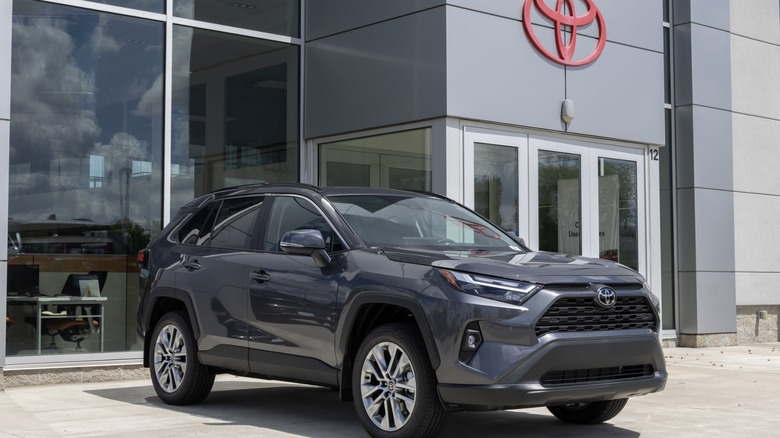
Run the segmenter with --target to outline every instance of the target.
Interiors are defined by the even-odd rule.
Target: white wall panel
[[[780,87],[777,82],[780,77],[780,46],[739,36],[731,35],[731,77],[732,110],[738,113],[748,114],[780,120]],[[780,23],[780,17],[776,12],[774,19],[776,23]]]
[[[734,222],[736,271],[745,272],[769,272],[780,273],[780,209],[780,196],[771,196],[740,193],[734,193]],[[780,284],[777,288],[779,299],[780,297]]]
[[[780,195],[780,120],[776,120],[734,113],[732,117],[733,143],[733,155],[721,158],[726,162],[730,157],[733,161],[733,190],[740,192],[775,195]]]
[[[780,44],[780,3],[776,0],[730,0],[730,27],[733,34],[774,44]]]

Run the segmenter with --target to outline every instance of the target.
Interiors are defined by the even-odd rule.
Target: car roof
[[[194,199],[183,206],[182,209],[187,210],[194,208],[198,208],[208,201],[229,197],[259,194],[271,194],[275,193],[296,194],[307,196],[317,195],[323,197],[357,195],[390,195],[412,197],[434,197],[447,199],[440,195],[428,192],[366,187],[322,187],[301,183],[254,183],[220,189]]]
[[[220,198],[230,196],[238,196],[248,194],[275,193],[309,194],[316,193],[322,196],[347,195],[399,195],[424,197],[433,196],[439,196],[431,193],[382,188],[362,187],[320,187],[312,185],[300,183],[259,183],[257,184],[250,184],[226,188],[215,191],[210,194],[216,198]]]

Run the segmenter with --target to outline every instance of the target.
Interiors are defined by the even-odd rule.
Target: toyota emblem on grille
[[[617,300],[617,296],[615,290],[607,286],[599,287],[596,293],[596,302],[601,306],[605,308],[610,308],[614,306]]]

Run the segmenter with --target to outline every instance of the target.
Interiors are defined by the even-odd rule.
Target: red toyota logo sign
[[[606,41],[606,29],[603,15],[591,0],[557,0],[556,8],[554,9],[547,5],[544,0],[525,0],[523,8],[523,23],[526,34],[537,50],[546,57],[555,62],[569,66],[580,66],[593,62],[603,51]],[[595,21],[598,27],[599,35],[595,50],[586,57],[574,60],[578,28],[589,25]],[[532,8],[536,9],[543,17],[553,23],[557,53],[549,50],[542,45],[535,33],[531,21]],[[574,3],[586,6],[587,11],[582,15],[577,15]],[[569,37],[569,41],[564,40],[567,33]]]

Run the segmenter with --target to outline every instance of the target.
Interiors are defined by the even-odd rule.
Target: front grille
[[[590,369],[559,371],[551,372],[542,376],[540,383],[544,386],[567,385],[572,385],[599,382],[651,377],[654,373],[653,365],[648,364],[637,365]]]
[[[535,329],[538,338],[549,333],[587,332],[635,329],[647,329],[656,330],[657,322],[650,303],[644,296],[619,296],[615,305],[610,308],[604,308],[597,304],[592,297],[566,297],[558,299],[536,324]]]

